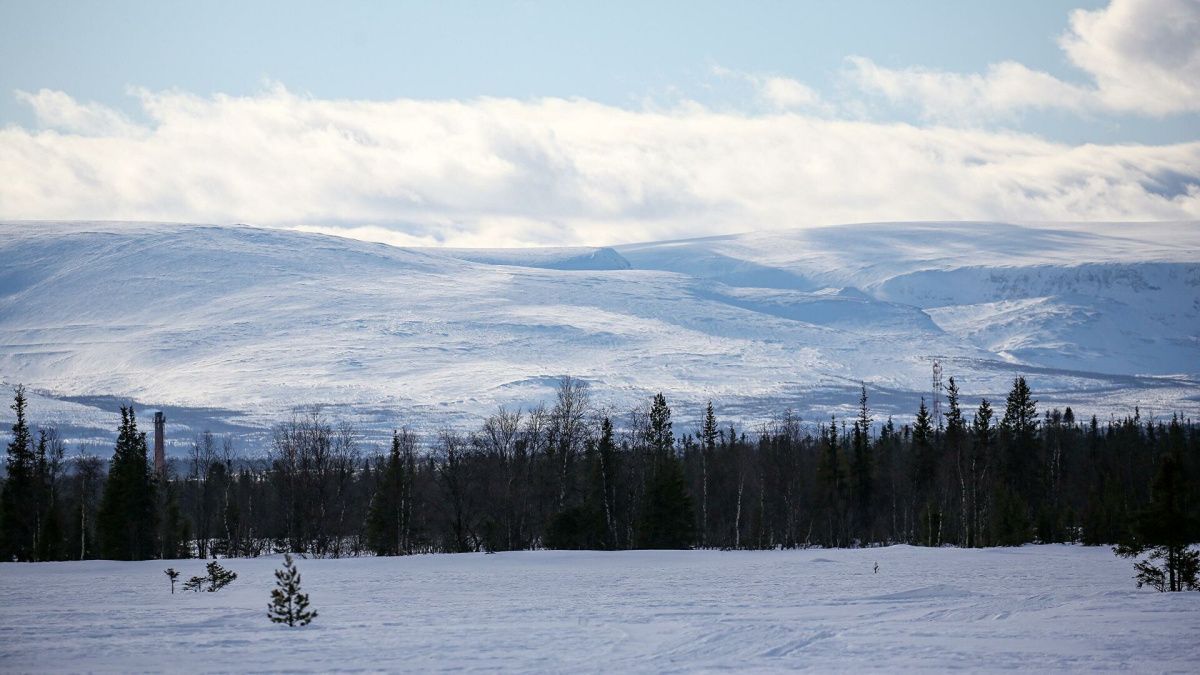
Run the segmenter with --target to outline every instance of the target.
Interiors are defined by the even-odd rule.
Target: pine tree
[[[10,407],[16,414],[16,419],[12,427],[12,437],[7,447],[6,467],[7,475],[0,501],[0,553],[6,561],[13,558],[23,561],[33,560],[36,556],[37,520],[37,470],[33,439],[26,420],[26,399],[24,386],[18,385],[14,390],[14,402]]]
[[[1030,508],[1032,499],[1039,494],[1040,477],[1036,460],[1039,422],[1035,400],[1023,376],[1014,378],[1013,386],[1008,395],[1004,415],[999,426],[1001,445],[1001,472],[995,504],[993,529],[999,545],[1017,545],[1026,541],[1033,522]]]
[[[152,558],[157,552],[155,537],[156,532],[155,483],[147,455],[146,434],[138,432],[133,407],[121,406],[121,425],[97,517],[97,528],[103,557],[118,560],[140,560]]]
[[[720,433],[716,419],[713,405],[711,399],[707,404],[701,434],[701,446],[700,450],[701,468],[701,516],[699,532],[699,543],[702,548],[707,546],[707,536],[709,525],[709,465],[715,455],[717,439]]]
[[[237,574],[223,567],[215,560],[208,562],[206,569],[207,575],[206,580],[209,585],[207,592],[217,592],[233,581],[237,579]]]
[[[694,539],[694,513],[691,498],[687,491],[682,464],[678,458],[672,455],[658,457],[653,475],[646,489],[638,532],[638,549],[689,549]]]
[[[986,543],[983,525],[983,517],[987,507],[987,491],[985,482],[989,471],[993,441],[994,431],[992,424],[993,414],[989,401],[985,397],[980,403],[972,421],[969,462],[971,514],[971,529],[974,537],[969,545],[982,546]]]
[[[163,573],[168,577],[170,581],[171,593],[174,594],[175,592],[175,585],[177,578],[181,575],[178,571],[173,568],[167,568]]]
[[[671,411],[662,393],[657,393],[653,399],[649,417],[649,426],[647,432],[647,442],[653,452],[657,455],[662,455],[672,453],[674,446],[674,438],[672,428]]]
[[[940,519],[940,513],[935,514],[936,510],[933,498],[933,487],[935,483],[938,468],[935,432],[931,415],[922,397],[913,428],[912,439],[912,463],[910,467],[917,521],[924,531],[924,537],[917,537],[927,546],[935,545],[936,533],[941,523],[934,523],[935,516]]]
[[[1134,518],[1128,540],[1115,547],[1115,552],[1124,557],[1138,557],[1149,550],[1149,557],[1135,563],[1137,586],[1148,585],[1160,591],[1200,590],[1200,553],[1190,546],[1200,541],[1200,521],[1194,513],[1196,496],[1189,493],[1184,461],[1176,452],[1163,457],[1152,488],[1151,503]]]
[[[317,611],[308,609],[309,603],[308,595],[300,592],[300,575],[290,554],[286,554],[284,568],[275,571],[276,587],[271,594],[271,602],[268,606],[268,616],[273,623],[285,623],[289,626],[305,626],[318,616]]]
[[[368,545],[376,554],[382,556],[402,554],[403,512],[402,493],[405,481],[400,439],[398,432],[393,432],[391,449],[384,468],[377,482],[376,490],[370,504],[367,523],[367,535]]]
[[[166,559],[184,558],[189,557],[188,542],[190,538],[190,529],[187,521],[183,518],[179,504],[175,483],[163,477],[160,481],[157,492],[164,497],[163,502],[159,507],[161,514],[161,526],[158,539],[160,544],[159,558]]]
[[[675,453],[670,409],[662,393],[654,397],[650,413],[647,439],[651,452],[651,476],[646,486],[638,531],[638,547],[645,549],[675,549],[690,548],[694,538],[695,516],[691,498],[687,491],[682,463]]]
[[[960,546],[970,546],[973,533],[971,513],[971,491],[969,485],[971,478],[971,466],[967,448],[969,441],[967,434],[967,426],[959,403],[959,390],[954,377],[950,377],[947,390],[947,399],[948,411],[945,416],[945,441],[947,449],[953,458],[955,465],[955,475],[958,481]]]
[[[872,503],[874,460],[871,450],[870,430],[872,421],[867,403],[868,399],[864,383],[862,383],[859,404],[859,414],[854,423],[852,437],[853,454],[851,468],[856,507],[856,514],[860,538],[865,537],[869,522],[869,515]]]

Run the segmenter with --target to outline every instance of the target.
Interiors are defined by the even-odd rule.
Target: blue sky
[[[1076,83],[1086,78],[1065,59],[1056,42],[1071,9],[1102,7],[1105,2],[1070,0],[1017,0],[994,3],[943,0],[907,3],[873,0],[830,2],[347,2],[178,2],[15,2],[5,0],[0,30],[0,92],[0,121],[31,124],[34,113],[13,96],[15,90],[55,89],[137,114],[137,103],[125,93],[130,86],[202,93],[251,94],[270,81],[319,97],[359,99],[513,97],[581,97],[618,106],[640,105],[645,99],[668,101],[683,96],[715,105],[737,105],[743,92],[733,83],[712,76],[713,67],[790,77],[822,91],[836,91],[847,56],[864,56],[890,68],[921,67],[971,73],[1008,58]],[[1196,139],[1199,129],[1196,114],[1165,119],[1095,115],[1083,120],[1035,112],[1007,124],[1063,140],[1163,142]],[[883,113],[889,119],[913,120],[912,110],[899,106]]]
[[[153,169],[181,139],[168,133],[194,123],[236,146],[235,130],[253,138],[267,108],[287,107],[290,115],[343,115],[339,101],[382,116],[352,133],[400,142],[388,128],[420,102],[436,103],[407,125],[442,122],[467,109],[472,121],[537,122],[520,133],[576,129],[595,104],[613,121],[628,111],[650,126],[662,111],[691,119],[770,121],[775,133],[835,134],[856,123],[877,131],[897,122],[927,135],[915,144],[962,146],[952,134],[987,134],[988,143],[1016,135],[1027,145],[1016,153],[1058,153],[1039,141],[1069,148],[1139,146],[1170,149],[1140,179],[1101,175],[1100,182],[1119,187],[1125,179],[1175,201],[1080,215],[1148,218],[1192,214],[1187,187],[1198,174],[1192,145],[1200,140],[1200,85],[1189,69],[1200,62],[1193,28],[1200,28],[1200,4],[1192,0],[900,2],[471,2],[3,2],[0,8],[0,144],[20,157],[5,172],[28,170],[39,152],[63,163],[46,181],[71,173],[99,177]],[[63,208],[40,208],[38,184],[0,191],[1,217],[152,217],[234,219],[282,225],[374,224],[442,242],[480,230],[480,222],[517,218],[544,234],[499,239],[505,241],[593,240],[582,221],[607,222],[614,215],[586,205],[537,213],[494,207],[418,214],[409,208],[376,208],[377,202],[427,205],[436,200],[422,188],[383,179],[358,207],[335,213],[316,207],[286,214],[253,205],[224,209],[196,202],[213,177],[178,178],[173,195],[143,176],[132,183],[107,185]],[[1070,203],[1040,209],[1036,198],[1020,209],[1007,195],[988,204],[920,209],[889,207],[896,199],[880,199],[879,217],[933,215],[964,217],[1067,214]],[[162,155],[140,167],[95,150],[97,137],[135,146],[149,158],[148,139]],[[662,210],[690,196],[655,194],[658,203],[633,203],[619,221]],[[578,150],[609,140],[579,139],[579,145],[558,147],[574,168],[585,167]],[[510,158],[489,139],[479,156],[519,163],[529,156],[529,147]],[[809,210],[818,221],[872,214],[839,207]],[[157,189],[157,198],[117,198],[133,184]],[[578,104],[566,112],[547,113],[546,98],[566,98]],[[235,115],[249,127],[211,126],[217,115]],[[764,209],[755,210],[717,228],[739,227]],[[691,148],[714,139],[700,130],[696,139],[678,141]],[[600,189],[594,180],[572,188],[585,195]],[[617,190],[645,196],[646,184]],[[742,124],[738,133],[758,133],[757,125]],[[1086,181],[1078,172],[1052,180]],[[371,103],[399,105],[385,113]],[[692,161],[723,161],[709,153]],[[678,147],[653,149],[671,156]],[[330,155],[345,160],[351,148]]]

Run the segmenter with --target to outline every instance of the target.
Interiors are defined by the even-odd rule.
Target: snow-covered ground
[[[753,425],[791,408],[810,421],[852,411],[864,380],[880,420],[888,414],[911,415],[930,386],[930,362],[939,358],[973,407],[980,396],[1002,399],[1014,375],[1024,373],[1044,407],[1072,405],[1080,412],[1125,415],[1137,404],[1145,415],[1200,414],[1200,223],[1083,224],[889,223],[810,228],[602,248],[485,250],[407,249],[316,234],[236,226],[42,222],[0,224],[0,383],[24,382],[37,392],[30,407],[34,422],[64,426],[73,440],[91,437],[107,446],[119,402],[135,400],[143,410],[166,409],[173,452],[204,427],[254,437],[301,406],[322,405],[377,438],[402,424],[431,430],[445,423],[472,424],[501,404],[526,406],[550,398],[556,378],[569,373],[591,382],[598,402],[623,410],[663,390],[685,432],[710,397],[724,420]]]
[[[240,577],[223,592],[170,595],[162,570],[170,564],[186,575],[203,573],[203,561],[91,562],[0,564],[0,671],[479,670],[585,672],[806,669],[818,672],[974,670],[1196,672],[1200,665],[1200,593],[1161,594],[1133,587],[1130,564],[1103,548],[1044,546],[982,550],[896,548],[751,552],[535,552],[297,561],[306,590],[320,615],[309,628],[289,629],[268,623],[265,610],[279,558],[224,561]]]

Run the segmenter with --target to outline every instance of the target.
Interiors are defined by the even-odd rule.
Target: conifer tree
[[[236,579],[238,574],[223,567],[215,559],[206,565],[207,578],[206,579],[209,585],[207,592],[217,592]]]
[[[1036,407],[1037,400],[1033,398],[1024,377],[1017,376],[1006,400],[1005,412],[999,426],[1001,445],[1001,474],[994,503],[993,524],[995,543],[1003,545],[1018,545],[1026,541],[1033,521],[1030,510],[1031,500],[1041,492],[1037,488],[1040,480],[1036,456],[1038,448],[1037,435],[1039,424]]]
[[[967,447],[969,443],[965,419],[959,401],[959,390],[954,377],[950,377],[947,389],[947,404],[948,410],[945,416],[945,440],[946,448],[954,462],[955,476],[957,480],[959,508],[959,546],[969,546],[973,532],[971,514],[971,492],[968,485],[971,478],[971,470]]]
[[[380,474],[369,508],[367,527],[368,546],[379,556],[402,554],[403,512],[402,493],[405,481],[399,433],[394,431],[390,451],[383,470]]]
[[[860,533],[865,531],[869,524],[869,514],[872,504],[874,459],[871,452],[870,429],[872,421],[867,403],[868,399],[864,383],[862,383],[859,404],[859,414],[854,423],[852,435],[853,454],[851,468],[856,507],[856,516]]]
[[[1200,590],[1200,553],[1190,546],[1200,541],[1200,521],[1195,514],[1197,497],[1189,492],[1183,459],[1178,453],[1171,452],[1162,458],[1152,489],[1150,504],[1133,519],[1129,538],[1113,549],[1122,557],[1137,557],[1148,551],[1150,556],[1135,563],[1137,586],[1149,585],[1159,591]]]
[[[156,538],[156,514],[155,483],[147,455],[146,435],[138,431],[133,407],[122,406],[119,433],[97,517],[97,528],[103,557],[118,560],[138,560],[149,559],[157,553]]]
[[[14,390],[14,401],[10,408],[17,414],[12,429],[12,437],[7,447],[6,465],[7,475],[0,501],[0,555],[6,560],[14,558],[23,561],[33,560],[36,556],[37,520],[37,469],[33,440],[26,418],[26,399],[24,386],[18,385]]]
[[[284,568],[275,571],[276,587],[271,594],[271,602],[268,606],[268,616],[273,623],[285,623],[289,626],[306,626],[319,614],[314,610],[309,610],[309,600],[307,594],[300,592],[300,575],[294,564],[291,554],[286,554]]]
[[[657,455],[670,454],[674,448],[674,437],[672,429],[671,411],[662,393],[657,393],[653,399],[649,417],[648,437],[647,441],[652,451]]]
[[[994,429],[992,424],[993,412],[988,400],[983,398],[973,417],[971,431],[969,467],[970,480],[971,524],[973,539],[969,545],[978,546],[986,545],[983,524],[983,516],[987,507],[987,487],[985,483],[989,470],[993,443]]]
[[[652,472],[644,493],[638,537],[638,547],[646,549],[676,549],[689,548],[693,542],[695,517],[691,498],[687,491],[682,463],[675,453],[670,409],[662,393],[654,397],[649,417],[648,440],[652,454]]]
[[[712,402],[710,399],[707,404],[701,434],[701,446],[700,450],[701,468],[701,516],[699,532],[699,543],[702,548],[707,545],[707,534],[709,526],[709,465],[715,455],[717,439],[720,434]]]
[[[920,537],[924,544],[930,546],[935,545],[936,532],[940,523],[935,523],[935,518],[940,516],[936,511],[933,501],[933,491],[937,470],[936,438],[931,415],[922,397],[914,424],[912,436],[912,463],[910,467],[917,521],[923,530],[924,537]]]

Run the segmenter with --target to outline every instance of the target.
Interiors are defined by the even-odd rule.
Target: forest
[[[527,410],[500,408],[473,430],[447,429],[424,436],[398,425],[388,448],[365,448],[353,429],[310,411],[275,425],[269,452],[242,457],[229,439],[204,432],[161,473],[155,471],[132,406],[123,408],[111,459],[82,454],[70,457],[56,430],[30,427],[23,388],[16,387],[0,514],[0,557],[4,560],[131,559],[252,556],[285,551],[320,557],[541,549],[763,549],[801,547],[860,547],[904,543],[923,546],[983,547],[1058,542],[1135,547],[1152,514],[1169,536],[1195,542],[1200,505],[1200,428],[1189,419],[1143,420],[1137,410],[1123,419],[1080,418],[1071,408],[1040,410],[1024,378],[1016,377],[1004,402],[963,402],[952,377],[937,415],[922,401],[911,424],[874,418],[864,384],[854,418],[804,422],[790,411],[749,432],[720,419],[711,402],[690,431],[675,428],[672,408],[661,394],[617,419],[594,404],[586,382],[564,376],[552,403]]]

